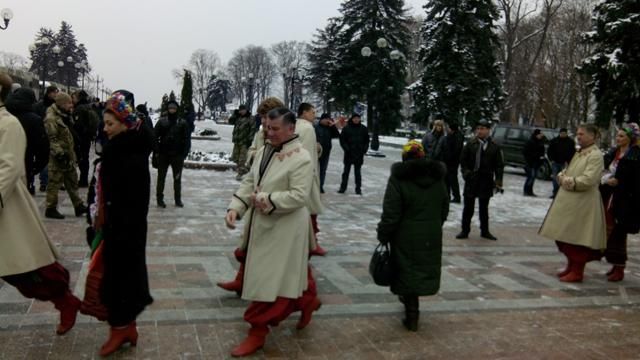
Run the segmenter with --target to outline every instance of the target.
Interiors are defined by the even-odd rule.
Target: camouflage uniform
[[[232,156],[237,165],[237,171],[239,176],[243,175],[249,171],[246,165],[247,156],[248,150],[252,143],[255,132],[255,124],[253,118],[247,113],[245,117],[239,117],[234,128],[232,138],[234,145]]]
[[[52,104],[47,110],[45,120],[45,128],[50,141],[50,157],[48,166],[49,180],[47,187],[46,202],[47,209],[53,209],[57,208],[58,198],[58,192],[61,186],[64,185],[75,209],[82,205],[82,201],[78,194],[78,175],[76,169],[76,157],[74,149],[74,143],[72,134],[69,128],[71,124],[70,114],[67,114],[60,110],[56,104]]]

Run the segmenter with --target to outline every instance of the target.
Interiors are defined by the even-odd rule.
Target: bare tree
[[[216,74],[216,73],[220,67],[220,58],[214,51],[202,49],[198,49],[193,52],[190,59],[188,69],[191,71],[193,79],[194,95],[194,99],[199,108],[199,111],[203,111],[206,105],[207,89],[211,77]]]
[[[271,47],[271,52],[274,56],[276,70],[281,77],[282,83],[284,103],[289,105],[290,101],[290,95],[292,92],[292,87],[297,72],[307,67],[306,58],[306,53],[308,44],[304,42],[294,41],[283,41],[276,44]]]
[[[233,93],[237,95],[241,103],[245,103],[251,109],[256,101],[268,95],[276,73],[276,67],[270,55],[264,47],[260,46],[249,45],[241,49],[235,51],[233,56],[227,66],[227,76],[233,85]]]
[[[8,52],[0,51],[0,65],[6,68],[11,71],[20,70],[28,70],[29,65],[29,61],[25,58],[17,54]]]

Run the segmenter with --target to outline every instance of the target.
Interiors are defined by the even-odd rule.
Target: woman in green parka
[[[419,316],[419,296],[433,295],[438,292],[440,284],[442,249],[442,226],[447,217],[449,209],[449,199],[444,179],[446,171],[442,163],[425,158],[424,149],[419,142],[412,140],[403,147],[402,157],[404,161],[393,164],[384,197],[383,210],[377,230],[380,243],[390,244],[393,274],[390,288],[392,293],[398,295],[405,308],[404,326],[411,331],[417,331]]]

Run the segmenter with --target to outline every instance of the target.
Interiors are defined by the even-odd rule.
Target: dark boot
[[[252,327],[249,331],[248,336],[236,347],[232,350],[231,355],[234,357],[241,357],[250,355],[254,353],[263,347],[266,339],[266,336],[270,330],[266,326],[262,328]]]
[[[162,196],[157,196],[157,206],[161,208],[166,208],[166,203],[164,201]]]
[[[56,334],[61,335],[67,333],[75,324],[78,312],[80,307],[81,301],[76,297],[68,290],[62,297],[52,300],[56,309],[60,311],[60,322],[57,327]]]
[[[57,209],[58,208],[47,208],[45,211],[45,217],[55,219],[64,219],[65,217],[65,216],[59,213]]]
[[[244,267],[244,263],[241,263],[235,278],[233,281],[225,282],[218,282],[216,285],[221,288],[228,291],[234,291],[240,296],[242,292],[243,283]]]
[[[108,340],[102,345],[100,352],[100,356],[104,357],[109,355],[118,350],[123,344],[130,343],[132,347],[137,345],[138,334],[135,321],[124,327],[111,327]]]
[[[175,206],[178,207],[182,207],[180,208],[184,207],[184,205],[180,199],[176,199],[175,202]]]
[[[303,329],[310,323],[312,316],[312,312],[319,310],[322,304],[319,299],[316,297],[307,304],[302,310],[302,314],[299,321],[295,327],[299,330]]]
[[[75,212],[75,216],[78,217],[82,216],[82,215],[87,213],[88,209],[83,203],[80,204],[74,208]]]
[[[419,300],[418,296],[408,295],[403,297],[405,309],[405,317],[402,322],[406,329],[414,332],[418,330],[419,314]]]
[[[569,273],[564,276],[560,278],[560,281],[565,282],[582,282],[583,278],[585,265],[587,263],[581,262],[570,262],[570,269]]]
[[[481,237],[489,240],[493,240],[494,241],[498,239],[488,231],[484,231],[482,232],[481,233]]]
[[[465,231],[462,231],[456,235],[456,239],[468,239],[468,235],[469,233]]]
[[[623,280],[624,278],[624,270],[625,266],[618,265],[614,265],[612,269],[610,270],[610,274],[608,274],[608,278],[607,278],[609,282],[618,282]]]

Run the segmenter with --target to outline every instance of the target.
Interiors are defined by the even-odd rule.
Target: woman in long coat
[[[384,197],[383,210],[377,230],[379,242],[391,245],[392,270],[391,291],[398,296],[405,307],[405,318],[402,322],[408,330],[417,331],[419,315],[419,303],[418,296],[432,295],[438,292],[440,285],[442,246],[442,226],[447,217],[449,209],[449,200],[444,178],[446,171],[441,162],[425,158],[425,153],[421,144],[416,141],[412,141],[403,147],[403,162],[393,164]]]
[[[98,207],[104,211],[103,237],[104,275],[101,290],[101,299],[108,312],[108,322],[111,327],[109,338],[99,351],[102,356],[109,355],[128,342],[135,346],[138,336],[135,319],[153,301],[149,291],[146,257],[147,218],[150,189],[150,179],[148,159],[152,149],[152,137],[147,127],[141,125],[131,107],[120,94],[116,93],[107,102],[104,117],[104,129],[109,140],[104,147],[99,175],[98,198],[104,201]]]
[[[55,331],[59,334],[64,334],[74,326],[80,302],[72,293],[69,287],[69,271],[56,261],[60,256],[48,237],[40,217],[37,205],[28,191],[26,183],[25,156],[27,145],[27,139],[20,122],[6,110],[4,103],[11,87],[12,81],[8,75],[0,73],[0,239],[0,277],[6,282],[17,288],[26,297],[46,301],[51,301],[60,312],[60,323]]]
[[[612,269],[607,273],[608,281],[616,282],[624,279],[624,270],[627,259],[627,233],[637,233],[640,229],[640,213],[638,206],[640,199],[640,147],[637,142],[640,135],[640,129],[637,124],[632,123],[623,125],[617,132],[616,140],[617,146],[611,149],[605,156],[605,173],[602,178],[600,189],[603,199],[607,224],[607,244],[605,252],[605,256],[608,262],[613,265]]]
[[[566,170],[558,174],[558,182],[561,187],[550,208],[539,232],[543,236],[556,241],[559,250],[567,257],[568,263],[565,270],[557,274],[562,282],[582,282],[586,262],[600,259],[606,246],[606,234],[604,210],[600,193],[598,188],[604,167],[603,155],[595,143],[599,133],[597,127],[590,124],[586,124],[579,127],[577,133],[577,139],[581,148],[574,156]]]

